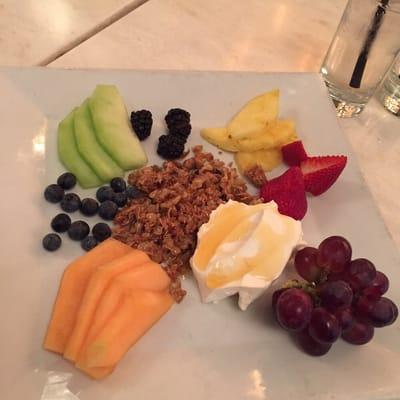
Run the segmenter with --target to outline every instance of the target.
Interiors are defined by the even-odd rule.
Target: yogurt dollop
[[[224,298],[239,293],[239,307],[244,310],[271,285],[273,281],[281,275],[293,251],[302,239],[302,233],[301,222],[279,213],[277,204],[273,201],[266,203],[254,205],[250,205],[230,200],[213,211],[208,222],[199,228],[197,248],[190,262],[199,287],[201,297],[203,302],[216,302]]]

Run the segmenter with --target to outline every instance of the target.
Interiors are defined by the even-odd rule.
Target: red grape
[[[311,297],[301,289],[295,288],[291,288],[283,292],[279,297],[276,306],[276,312],[278,321],[282,327],[290,331],[297,331],[302,329],[309,323],[313,307],[313,303]]]
[[[374,334],[374,327],[366,321],[354,320],[350,328],[342,332],[342,338],[349,343],[355,345],[362,345],[368,343],[373,338]]]
[[[297,338],[301,347],[304,351],[310,355],[315,356],[321,356],[325,354],[329,351],[333,344],[326,344],[315,341],[309,334],[307,328],[297,334]]]
[[[350,284],[355,291],[366,288],[370,286],[374,280],[376,276],[376,270],[374,265],[369,260],[362,258],[351,261],[348,267],[346,274],[346,279]]]
[[[381,292],[379,288],[377,287],[371,286],[366,288],[362,291],[362,295],[371,300],[371,301],[376,300],[378,300],[381,296]]]
[[[327,238],[321,242],[318,248],[318,255],[317,260],[319,265],[328,269],[333,272],[340,272],[344,270],[346,266],[351,260],[352,251],[350,243],[344,238],[339,236],[332,236]]]
[[[272,306],[275,313],[276,311],[276,305],[278,300],[280,296],[284,291],[289,290],[285,288],[281,288],[275,291],[274,292],[272,296]]]
[[[377,299],[385,293],[386,293],[389,287],[389,281],[386,275],[380,271],[376,271],[376,273],[375,277],[369,287],[365,288],[363,292],[366,296]]]
[[[318,342],[326,344],[332,344],[337,340],[340,335],[341,331],[339,323],[335,316],[330,313],[325,309],[320,307],[313,310],[308,330],[311,337]]]
[[[334,314],[338,321],[342,330],[343,331],[347,329],[352,325],[353,321],[353,316],[351,311],[350,308],[341,308],[336,310]]]
[[[295,266],[298,273],[301,277],[310,282],[314,282],[319,280],[323,272],[323,268],[319,267],[317,263],[317,259],[318,249],[311,247],[305,247],[297,252],[295,258]]]
[[[342,280],[346,281],[346,276],[344,272],[342,271],[343,272],[333,273],[332,272],[327,275],[327,281],[337,281]]]
[[[377,270],[372,262],[364,258],[351,260],[352,250],[350,243],[344,238],[339,236],[331,236],[322,241],[317,249],[313,247],[305,247],[297,252],[294,259],[294,265],[299,275],[310,283],[294,281],[285,286],[296,286],[291,288],[282,288],[274,292],[272,296],[272,306],[277,320],[283,328],[294,333],[300,347],[307,353],[313,356],[322,356],[330,350],[333,344],[340,336],[347,342],[354,345],[364,345],[373,339],[375,328],[385,327],[394,323],[398,317],[399,311],[393,301],[383,296],[389,289],[389,280],[385,274]]]
[[[347,307],[351,305],[353,296],[353,291],[348,283],[340,280],[336,281],[323,283],[318,289],[321,301],[321,305],[331,311],[335,311],[337,309],[341,307]]]
[[[368,318],[372,308],[374,300],[372,300],[369,298],[365,296],[360,296],[355,303],[354,307],[354,311],[356,315],[362,318]]]
[[[390,325],[394,323],[397,318],[398,314],[398,310],[395,304],[388,298],[383,297],[373,303],[372,304],[368,315],[369,319],[374,327],[382,327]]]

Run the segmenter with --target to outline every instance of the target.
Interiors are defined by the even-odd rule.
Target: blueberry
[[[81,242],[81,246],[83,250],[88,251],[92,250],[93,248],[97,246],[98,242],[96,238],[93,236],[86,236]]]
[[[69,172],[66,172],[59,176],[59,177],[57,180],[57,184],[66,190],[72,189],[76,184],[76,176],[73,174]]]
[[[118,210],[118,206],[113,201],[107,200],[100,204],[100,205],[98,213],[100,217],[106,220],[112,220],[115,216]]]
[[[126,205],[127,201],[127,196],[126,192],[117,192],[119,193],[115,193],[114,200],[118,207],[122,207]]]
[[[68,215],[64,213],[60,213],[53,218],[51,222],[51,226],[54,231],[60,233],[65,232],[67,231],[71,224],[71,219]]]
[[[64,191],[62,187],[56,184],[51,184],[46,187],[46,188],[44,192],[44,196],[47,201],[52,203],[56,203],[60,202],[63,198],[64,194]]]
[[[60,236],[58,234],[52,233],[48,233],[50,234],[45,235],[42,241],[43,248],[49,251],[54,251],[58,249],[61,245],[62,241]]]
[[[112,188],[108,186],[102,186],[97,190],[96,195],[97,200],[101,203],[108,200],[113,200],[115,194]]]
[[[102,222],[95,224],[92,229],[92,233],[95,238],[96,238],[98,242],[101,242],[110,237],[112,233],[111,229],[108,224]]]
[[[88,216],[92,216],[96,214],[98,210],[99,206],[98,202],[94,199],[90,198],[86,198],[82,200],[81,203],[80,209],[83,215]]]
[[[111,179],[110,185],[111,187],[116,193],[125,191],[126,187],[126,183],[123,178],[118,177]]]
[[[126,191],[128,198],[133,199],[134,199],[147,196],[146,195],[146,193],[140,190],[135,186],[128,186],[126,190]]]
[[[81,203],[81,201],[78,195],[74,193],[68,193],[66,194],[65,194],[60,204],[61,207],[63,211],[68,212],[73,212],[77,211],[80,207]]]
[[[68,234],[71,239],[74,240],[81,240],[83,239],[89,234],[90,230],[89,226],[86,222],[78,220],[79,221],[74,221],[71,225],[68,230]]]

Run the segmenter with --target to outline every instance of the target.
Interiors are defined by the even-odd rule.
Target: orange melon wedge
[[[81,368],[82,364],[88,369],[115,366],[129,349],[167,312],[174,302],[168,291],[156,292],[145,290],[134,290],[130,292],[124,291],[121,302],[107,323],[93,339],[85,350],[84,362],[77,367]]]
[[[124,273],[118,275],[104,293],[96,309],[81,352],[81,354],[93,338],[102,329],[113,314],[117,309],[122,300],[123,295],[125,291],[148,290],[159,292],[169,290],[170,280],[167,274],[157,263],[151,261],[138,265]],[[78,356],[77,363],[79,363],[80,356]]]
[[[51,318],[43,345],[45,349],[59,353],[63,353],[75,325],[77,314],[88,283],[94,271],[100,266],[127,254],[133,250],[130,247],[114,239],[110,238],[103,242],[86,254],[80,257],[69,265],[64,272],[53,310]]]
[[[118,313],[125,300],[124,299],[126,294],[137,293],[148,290],[160,293],[165,299],[165,310],[161,315],[169,309],[171,302],[171,297],[168,292],[169,291],[170,279],[164,270],[157,264],[151,261],[135,267],[128,271],[117,276],[113,281],[104,294],[97,308],[84,344],[75,365],[84,372],[95,379],[100,379],[105,377],[108,371],[112,373],[113,367],[89,367],[91,362],[87,355],[92,343],[101,332],[108,329],[112,317]],[[137,318],[135,323],[141,327],[141,334],[136,333],[137,340],[149,329],[147,324],[142,325],[142,320],[136,317],[136,314],[131,314],[128,318]],[[159,319],[159,313],[153,316],[154,324]]]
[[[69,360],[75,361],[83,345],[91,323],[95,311],[103,294],[113,279],[118,275],[136,266],[149,261],[149,257],[142,251],[132,249],[129,253],[117,258],[110,262],[99,267],[92,275],[87,285],[86,290],[81,300],[80,306],[76,316],[74,327],[66,345],[64,352],[64,357]]]
[[[92,378],[98,380],[105,378],[107,376],[112,373],[115,367],[107,367],[89,368],[85,366],[81,366],[80,368],[82,372],[84,372]]]

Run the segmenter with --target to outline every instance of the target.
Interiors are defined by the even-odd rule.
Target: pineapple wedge
[[[226,127],[217,127],[215,128],[206,128],[202,129],[200,133],[201,137],[213,145],[214,145],[223,150],[230,152],[237,152],[238,150],[236,145],[236,141],[233,140],[229,137],[228,132]]]
[[[239,170],[243,174],[247,170],[255,166],[255,165],[259,165],[263,170],[267,172],[272,171],[276,167],[282,162],[282,156],[280,148],[271,148],[273,149],[262,150],[258,150],[254,152],[239,152],[235,153],[234,158]]]
[[[268,122],[272,121],[277,119],[279,111],[279,90],[277,89],[258,96],[252,99],[232,118],[227,127],[229,135],[234,139],[238,139],[250,136],[263,130]]]
[[[234,140],[235,146],[239,151],[252,152],[259,150],[263,150],[276,148],[280,149],[280,147],[297,139],[294,122],[291,120],[276,120],[268,123],[264,129],[254,134],[249,137],[245,137],[241,139]]]

